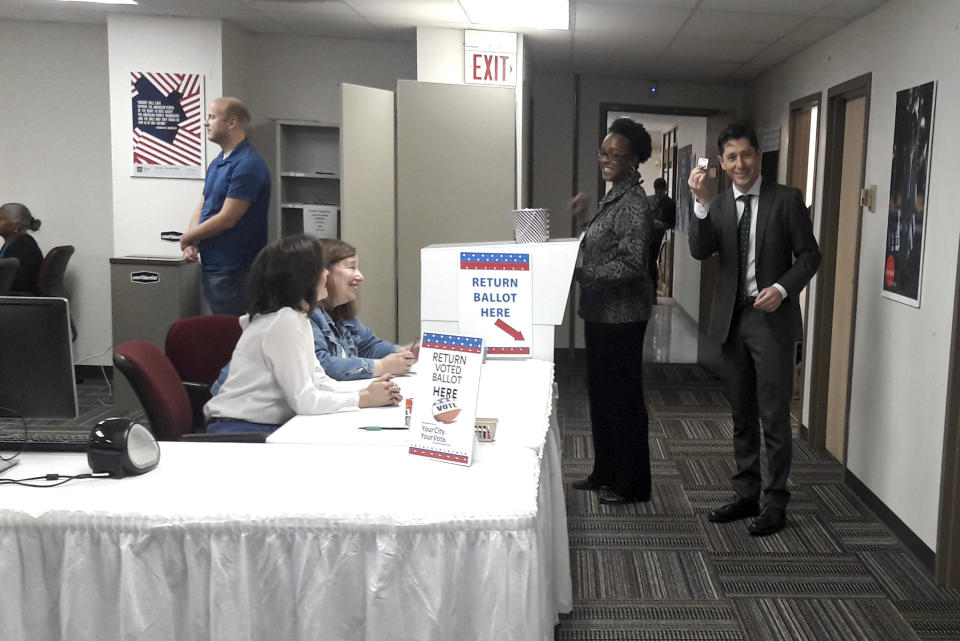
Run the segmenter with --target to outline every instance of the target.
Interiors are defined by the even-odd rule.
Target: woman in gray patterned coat
[[[612,182],[612,187],[599,203],[599,211],[588,221],[585,198],[579,194],[570,205],[575,218],[586,227],[581,246],[582,266],[575,269],[574,278],[580,285],[579,316],[584,319],[587,360],[587,377],[595,461],[592,475],[573,484],[574,489],[599,491],[599,501],[607,505],[650,500],[651,487],[648,435],[648,416],[643,396],[642,369],[644,336],[655,295],[649,267],[649,242],[652,232],[652,214],[637,171],[638,165],[651,157],[651,139],[643,126],[628,118],[615,120],[597,153],[603,179]]]

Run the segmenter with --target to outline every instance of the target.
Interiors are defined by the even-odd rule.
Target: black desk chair
[[[6,295],[10,292],[16,273],[20,266],[20,261],[16,258],[0,258],[0,295]]]

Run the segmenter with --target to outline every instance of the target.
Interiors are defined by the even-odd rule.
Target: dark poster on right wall
[[[936,86],[935,81],[897,92],[891,175],[883,285],[883,296],[919,308],[923,265],[924,235],[927,206]]]

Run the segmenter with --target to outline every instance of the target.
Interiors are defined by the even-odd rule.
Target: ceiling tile
[[[739,39],[745,42],[771,42],[778,39],[796,27],[803,21],[803,17],[698,10],[691,17],[681,31],[680,36],[687,38],[726,39]]]
[[[858,18],[872,11],[887,2],[887,0],[834,0],[832,3],[818,11],[817,15],[828,17],[836,17],[850,19],[850,20]]]
[[[578,7],[587,4],[596,4],[611,5],[615,4],[633,6],[641,5],[643,6],[684,9],[691,9],[695,7],[700,0],[571,0],[571,5]]]
[[[838,18],[813,17],[807,19],[796,28],[784,36],[779,42],[798,45],[802,48],[819,41],[843,27],[848,22],[844,19]]]
[[[690,14],[690,10],[657,7],[641,5],[600,4],[593,2],[580,2],[576,8],[575,30],[602,31],[610,31],[630,34],[634,37],[643,37],[650,34],[673,35],[683,24]]]
[[[703,0],[698,8],[702,10],[780,15],[802,16],[815,15],[817,11],[830,4],[834,0]]]
[[[455,0],[342,0],[359,15],[372,20],[378,20],[401,21],[422,26],[435,23],[443,23],[465,25],[470,24],[459,3]]]
[[[767,47],[766,43],[737,42],[730,40],[716,40],[696,38],[677,38],[671,44],[665,55],[671,58],[675,57],[684,60],[711,60],[725,62],[738,62],[742,63],[750,60]]]
[[[642,56],[650,58],[656,58],[664,54],[672,38],[667,35],[651,36],[643,38],[632,38],[623,34],[588,31],[576,31],[573,38],[574,53],[583,53],[588,51],[597,56],[617,58],[623,56]]]

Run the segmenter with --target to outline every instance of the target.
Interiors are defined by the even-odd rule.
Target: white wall
[[[108,14],[108,26],[113,197],[113,233],[115,254],[181,255],[178,244],[160,241],[160,233],[169,230],[185,230],[202,194],[203,180],[138,178],[130,177],[132,154],[130,141],[132,128],[130,72],[147,71],[203,74],[205,81],[205,103],[222,95],[222,36],[221,21],[132,16],[124,14]],[[221,149],[208,141],[206,163],[212,162]]]
[[[111,192],[110,187],[110,141],[107,62],[107,28],[103,25],[70,24],[12,21],[0,21],[0,87],[4,87],[0,108],[0,202],[23,202],[43,224],[34,237],[44,252],[57,245],[72,244],[77,249],[67,268],[66,283],[71,296],[71,308],[78,334],[74,347],[75,362],[110,363],[110,355],[89,359],[111,346],[110,317],[109,258],[113,252]]]
[[[864,73],[873,73],[865,183],[877,185],[878,212],[864,211],[863,218],[847,455],[849,469],[930,547],[935,549],[945,410],[946,386],[960,223],[956,210],[953,143],[960,138],[960,84],[954,66],[960,50],[960,4],[949,0],[893,1],[763,75],[750,86],[748,102],[760,127],[788,125],[789,101],[829,88]],[[918,310],[881,297],[887,218],[883,204],[889,195],[895,92],[933,80],[939,81],[930,169],[921,306]],[[824,146],[821,142],[818,160],[816,199],[822,201]],[[785,163],[787,148],[781,148],[781,163]],[[824,141],[825,122],[819,130]]]

